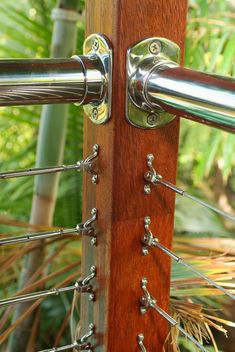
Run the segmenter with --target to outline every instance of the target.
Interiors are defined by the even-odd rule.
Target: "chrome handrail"
[[[181,67],[166,67],[163,62],[151,72],[146,81],[145,90],[145,97],[149,104],[154,109],[160,107],[169,112],[202,123],[219,127],[224,127],[235,131],[235,79],[207,74]]]
[[[109,119],[111,111],[112,64],[112,52],[110,44],[106,37],[98,34],[92,34],[84,41],[84,55],[76,55],[71,58],[51,59],[20,59],[0,60],[0,106],[28,105],[41,104],[75,103],[78,105],[85,105],[85,111],[87,116],[96,124],[101,124],[105,122]]]
[[[130,47],[127,53],[127,98],[126,115],[128,120],[135,126],[145,128],[152,128],[159,127],[171,121],[175,115],[181,116],[201,123],[225,129],[234,132],[235,130],[235,79],[227,77],[218,76],[204,73],[185,68],[178,65],[179,57],[179,48],[175,43],[163,38],[147,38]]]
[[[94,100],[101,101],[105,92],[104,85],[104,78],[100,66],[99,58],[92,56],[77,56],[67,59],[45,59],[25,60],[21,59],[13,60],[0,60],[0,106],[17,105],[41,104],[70,103],[84,104]]]

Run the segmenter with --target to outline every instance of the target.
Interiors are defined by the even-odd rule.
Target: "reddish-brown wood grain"
[[[169,298],[170,262],[168,258],[156,250],[146,257],[141,256],[141,238],[144,232],[143,220],[146,215],[151,216],[152,222],[151,228],[158,236],[164,245],[171,247],[173,230],[174,194],[162,188],[154,189],[151,195],[145,196],[143,190],[143,176],[146,169],[146,155],[152,152],[155,156],[155,165],[160,174],[167,175],[168,180],[175,183],[177,158],[178,134],[178,123],[177,119],[168,125],[157,130],[140,130],[128,124],[125,118],[125,65],[127,48],[134,43],[146,37],[155,36],[165,37],[174,41],[183,49],[185,34],[185,22],[187,5],[185,0],[86,0],[86,34],[97,33],[105,34],[111,40],[114,55],[112,119],[104,126],[96,126],[86,118],[84,130],[84,155],[88,155],[94,142],[100,145],[100,153],[97,165],[99,172],[99,182],[97,186],[92,185],[88,176],[84,176],[83,193],[83,217],[87,219],[91,208],[95,206],[98,210],[97,228],[98,232],[98,246],[92,249],[87,239],[83,240],[82,273],[86,274],[91,264],[97,265],[96,303],[90,303],[85,295],[82,295],[81,306],[81,319],[82,331],[87,330],[88,323],[94,322],[97,330],[96,337],[97,351],[120,352],[140,351],[137,341],[137,335],[144,332],[146,349],[150,352],[161,351],[169,328],[166,321],[153,311],[149,311],[144,317],[139,314],[139,300],[142,294],[140,283],[142,277],[148,277],[150,291],[157,299],[159,304],[163,309],[168,310]]]

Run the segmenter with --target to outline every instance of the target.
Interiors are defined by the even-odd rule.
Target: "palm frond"
[[[223,327],[226,326],[235,327],[235,323],[221,318],[215,315],[207,314],[204,310],[202,304],[197,304],[192,301],[187,300],[171,299],[171,304],[170,309],[172,317],[180,324],[189,335],[194,337],[200,344],[213,342],[212,343],[215,351],[218,352],[218,348],[211,329],[215,329],[221,332],[227,337],[227,330]],[[167,338],[165,347],[167,351],[180,352],[178,343],[179,337],[179,331],[176,327],[172,327]]]

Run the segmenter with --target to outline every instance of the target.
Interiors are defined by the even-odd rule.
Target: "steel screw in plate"
[[[161,43],[158,41],[154,41],[149,45],[149,49],[150,53],[154,54],[155,55],[160,53],[161,51]]]
[[[99,42],[97,38],[94,38],[92,46],[92,48],[94,51],[98,51],[99,47]]]
[[[93,120],[97,120],[98,118],[98,109],[97,108],[93,108],[91,116]]]
[[[158,122],[160,118],[160,115],[156,113],[150,113],[147,117],[147,122],[149,126],[155,126]]]

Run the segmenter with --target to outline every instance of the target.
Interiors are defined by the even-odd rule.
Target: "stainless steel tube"
[[[77,233],[81,234],[81,229],[79,232],[79,228],[73,228],[69,229],[60,229],[55,231],[45,232],[35,233],[19,236],[7,238],[0,239],[0,246],[5,245],[17,244],[22,243],[29,242],[37,240],[55,238],[53,237],[63,236],[68,234],[72,234]]]
[[[151,71],[147,77],[144,86],[144,92],[145,102],[154,109],[159,109],[159,106],[166,111],[205,124],[211,125],[235,132],[235,79],[206,74],[177,66],[178,65],[170,65],[170,68],[164,61],[158,63]]]
[[[61,172],[63,172],[72,170],[76,170],[80,171],[81,168],[79,164],[74,164],[76,165],[69,165],[55,166],[49,167],[35,168],[19,170],[4,172],[0,172],[0,179],[7,179],[19,177],[30,176],[46,174]]]
[[[41,352],[58,352],[72,350],[72,349],[74,350],[75,348],[79,348],[79,344],[76,342],[72,343],[72,344],[59,347],[55,347],[44,350],[38,351]]]
[[[68,59],[46,59],[24,60],[0,60],[0,106],[17,105],[42,104],[67,103],[72,103],[85,104],[93,102],[98,102],[103,99],[105,92],[105,82],[104,69],[101,61],[97,55],[89,55],[85,56],[78,56]]]
[[[49,290],[41,291],[33,293],[23,295],[5,299],[0,300],[0,308],[1,306],[17,304],[22,302],[26,302],[39,299],[41,298],[45,298],[45,297],[57,295],[61,293],[75,290],[77,288],[76,285],[72,285],[74,286],[70,286],[62,288],[54,288]]]

